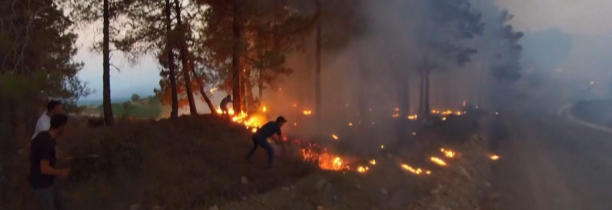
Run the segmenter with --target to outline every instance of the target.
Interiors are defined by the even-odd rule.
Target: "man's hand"
[[[63,169],[61,170],[60,171],[60,172],[58,176],[63,179],[67,178],[68,177],[70,173],[70,169]]]

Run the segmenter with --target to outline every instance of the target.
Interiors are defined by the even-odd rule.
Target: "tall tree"
[[[197,115],[197,111],[193,94],[192,87],[190,72],[191,72],[190,61],[190,56],[188,48],[187,50],[186,35],[186,30],[182,20],[182,8],[181,4],[178,0],[174,0],[174,5],[176,16],[177,24],[176,24],[178,35],[177,37],[180,51],[180,57],[182,65],[182,71],[186,93],[188,99],[189,107],[191,115]]]
[[[470,61],[470,56],[478,51],[467,46],[464,42],[477,36],[482,34],[484,25],[481,21],[481,14],[471,9],[471,3],[467,0],[452,1],[440,0],[433,0],[431,1],[423,1],[426,6],[426,13],[422,30],[419,38],[424,45],[425,52],[418,67],[421,75],[421,96],[420,112],[426,116],[430,114],[430,105],[429,101],[430,95],[430,75],[432,70],[437,69],[443,69],[455,65],[461,67]]]
[[[20,1],[4,1],[0,2],[0,49],[0,137],[0,168],[8,169],[8,159],[19,147],[19,143],[29,142],[31,135],[29,131],[44,104],[50,99],[62,100],[66,105],[66,111],[71,112],[75,101],[90,92],[76,76],[84,65],[80,62],[74,62],[74,56],[77,51],[75,47],[77,36],[73,29],[73,20],[66,16],[63,8],[51,1],[40,1],[22,0]],[[0,181],[0,209],[22,209],[25,200],[21,198],[23,194],[16,193],[14,189],[19,189],[23,175],[17,171],[5,170]]]
[[[243,65],[243,25],[244,23],[242,19],[243,5],[243,0],[233,0],[233,16],[232,25],[233,37],[232,66],[232,87],[233,101],[237,102],[239,103],[233,103],[233,108],[235,112],[240,113],[242,110],[241,104],[242,99],[241,88],[241,77],[244,66]]]
[[[110,75],[110,21],[109,0],[104,0],[103,3],[103,114],[105,123],[108,127],[114,124],[114,118],[112,108],[111,98]]]
[[[171,44],[171,35],[172,29],[171,22],[171,4],[170,0],[165,0],[164,10],[165,16],[165,23],[166,33],[165,35],[166,39],[165,54],[167,55],[168,63],[169,75],[171,98],[171,119],[175,121],[178,117],[178,97],[176,79],[175,66],[174,55],[172,51],[173,48]]]
[[[321,94],[321,43],[322,35],[321,18],[318,18],[316,25],[316,45],[315,52],[316,56],[315,73],[315,108],[316,122],[320,123],[321,121],[322,103]],[[316,13],[319,14],[321,13],[321,0],[315,0],[316,7]]]

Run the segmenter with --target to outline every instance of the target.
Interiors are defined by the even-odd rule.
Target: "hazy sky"
[[[606,35],[612,33],[612,8],[612,0],[497,0],[498,5],[509,10],[515,17],[512,24],[520,30],[532,31],[541,30],[555,27],[574,35],[582,34],[595,35]],[[112,63],[122,69],[121,73],[113,70],[111,74],[112,97],[128,97],[134,93],[143,94],[152,93],[153,88],[158,87],[159,76],[157,62],[150,57],[143,58],[137,66],[130,66],[117,52],[113,59]],[[80,32],[79,46],[80,50],[76,60],[85,62],[85,66],[79,76],[83,81],[87,82],[89,87],[97,91],[88,98],[95,99],[100,99],[102,95],[102,56],[88,50],[93,40],[99,40],[101,36],[94,27]]]

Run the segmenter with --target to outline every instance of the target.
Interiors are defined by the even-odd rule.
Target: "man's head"
[[[64,114],[55,114],[51,116],[50,123],[50,127],[49,131],[51,131],[55,132],[57,136],[61,135],[63,132],[67,124],[68,120],[68,116]]]
[[[227,99],[231,99],[231,95],[227,95],[226,97]]]
[[[54,100],[52,100],[47,103],[47,114],[51,115],[51,116],[55,114],[59,114],[63,113],[62,104],[60,101]]]
[[[278,118],[277,116],[276,122],[282,127],[287,121],[284,117],[280,116]]]

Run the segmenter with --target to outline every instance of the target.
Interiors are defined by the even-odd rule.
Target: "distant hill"
[[[103,101],[102,99],[85,99],[77,101],[77,105],[80,106],[97,106],[102,105]],[[117,103],[121,103],[132,100],[129,98],[113,98],[115,99],[111,99],[112,104]]]

